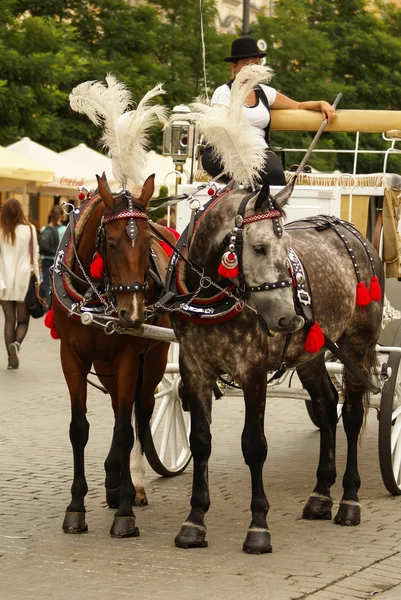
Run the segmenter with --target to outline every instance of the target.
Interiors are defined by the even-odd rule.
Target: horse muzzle
[[[145,321],[145,315],[134,315],[128,311],[123,309],[119,311],[119,322],[122,327],[128,329],[132,329],[141,327]]]
[[[304,326],[305,322],[303,316],[295,315],[291,317],[284,317],[280,318],[275,326],[269,328],[278,333],[291,333],[295,332],[299,330]]]

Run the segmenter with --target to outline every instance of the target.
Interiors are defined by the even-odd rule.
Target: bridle
[[[246,217],[245,213],[248,202],[254,197],[254,193],[251,193],[242,200],[237,212],[234,222],[235,224],[233,230],[227,235],[223,241],[222,246],[227,247],[227,237],[228,239],[228,249],[235,255],[238,262],[238,267],[239,291],[243,294],[281,289],[291,286],[293,282],[291,278],[279,280],[275,282],[264,282],[256,286],[247,286],[243,270],[243,260],[242,256],[243,250],[243,227],[252,223],[264,220],[272,220],[274,232],[277,238],[281,238],[283,233],[283,228],[280,222],[282,215],[281,211],[275,208],[270,197],[267,202],[268,206],[268,210],[263,212],[258,212]]]
[[[105,259],[106,249],[106,237],[105,226],[112,222],[123,219],[128,219],[126,230],[127,234],[132,241],[136,239],[138,232],[136,221],[138,219],[149,221],[149,217],[140,205],[135,203],[132,198],[131,193],[127,190],[123,193],[127,201],[128,210],[122,210],[118,212],[103,216],[97,232],[96,243],[96,251],[100,253]],[[148,270],[144,282],[135,281],[129,284],[119,283],[116,285],[112,285],[110,279],[107,269],[105,260],[104,259],[105,279],[105,284],[106,292],[110,293],[119,292],[128,293],[137,292],[145,294],[148,292],[150,274]]]

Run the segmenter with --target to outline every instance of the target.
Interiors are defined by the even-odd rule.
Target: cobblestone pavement
[[[240,435],[244,414],[242,398],[224,398],[214,404],[213,437],[214,447],[210,464],[211,508],[207,517],[209,548],[184,551],[174,547],[173,540],[188,512],[192,466],[179,478],[160,479],[149,467],[147,473],[148,507],[135,509],[141,537],[122,540],[109,538],[113,512],[105,506],[103,463],[111,440],[112,414],[108,397],[95,390],[89,390],[90,438],[86,454],[87,476],[90,489],[87,498],[89,533],[81,536],[66,536],[60,529],[68,499],[73,468],[68,434],[69,420],[69,401],[58,358],[59,343],[52,340],[41,322],[32,322],[21,352],[21,369],[7,372],[4,347],[0,347],[0,394],[2,421],[0,442],[2,452],[1,473],[0,538],[1,598],[5,600],[24,599],[122,599],[137,596],[146,599],[249,599],[288,600],[293,599],[334,600],[377,597],[387,600],[401,599],[401,497],[392,497],[385,491],[378,464],[376,414],[371,410],[360,449],[362,524],[355,528],[340,528],[329,521],[308,523],[300,518],[303,505],[314,485],[319,438],[301,400],[268,399],[266,424],[270,450],[263,477],[270,503],[269,523],[274,551],[269,555],[249,556],[240,551],[250,519],[250,493],[249,476],[240,451]],[[333,498],[338,504],[341,494],[341,481],[345,459],[344,431],[340,423],[338,435],[338,481],[333,488]]]

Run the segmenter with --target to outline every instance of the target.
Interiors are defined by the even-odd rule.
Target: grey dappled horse
[[[320,230],[301,221],[291,227],[291,236],[286,230],[277,235],[277,223],[282,230],[282,219],[265,218],[243,226],[242,272],[248,289],[247,303],[257,311],[245,307],[234,319],[208,327],[185,320],[177,313],[171,313],[173,326],[180,345],[180,365],[183,403],[191,412],[190,444],[194,461],[193,484],[190,512],[175,540],[176,545],[183,548],[207,546],[204,515],[209,510],[208,462],[211,451],[211,434],[212,390],[217,378],[226,372],[242,386],[246,410],[242,441],[243,457],[250,470],[252,491],[251,506],[252,517],[243,548],[246,552],[258,554],[271,551],[270,535],[266,519],[269,506],[263,487],[262,470],[267,454],[267,445],[264,430],[267,373],[278,369],[282,360],[287,331],[293,332],[285,357],[288,368],[295,367],[303,385],[311,396],[313,409],[320,426],[320,453],[316,484],[303,510],[303,517],[309,519],[331,519],[332,500],[329,492],[336,479],[335,448],[338,394],[325,368],[324,349],[311,355],[304,348],[307,331],[302,318],[294,312],[293,285],[271,286],[266,291],[256,291],[267,282],[288,282],[287,256],[292,246],[304,265],[310,285],[314,315],[328,338],[335,342],[365,376],[370,377],[375,365],[375,347],[381,329],[382,301],[372,302],[365,307],[355,306],[356,288],[355,268],[344,243],[352,250],[362,281],[369,281],[372,275],[371,262],[382,285],[383,269],[380,259],[370,244],[364,245],[345,227],[341,237],[331,228]],[[360,521],[360,505],[358,499],[360,480],[357,464],[357,442],[363,421],[365,389],[356,375],[345,368],[345,397],[342,415],[348,446],[347,463],[343,481],[343,494],[335,520],[339,525],[357,525]],[[189,258],[214,281],[219,281],[217,270],[227,233],[232,232],[236,216],[245,194],[245,190],[235,190],[224,195],[207,211],[199,222],[190,245]],[[266,186],[246,204],[245,215],[262,214],[273,209],[282,210],[287,199],[272,199]],[[187,289],[196,290],[199,286],[199,274],[187,267]],[[269,337],[264,328],[259,326],[257,312],[271,331],[280,334]]]

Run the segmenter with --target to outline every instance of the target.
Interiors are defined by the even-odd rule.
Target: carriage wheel
[[[392,370],[391,376],[386,383],[382,392],[380,405],[379,428],[379,455],[380,467],[383,481],[386,488],[389,492],[395,495],[401,495],[401,365],[401,354],[394,352],[390,352],[387,364]],[[393,340],[393,346],[401,346],[401,325],[400,325]]]
[[[169,362],[166,371],[155,395],[155,406],[149,434],[145,443],[144,449],[147,460],[154,471],[160,475],[166,477],[176,476],[183,472],[191,460],[191,451],[189,445],[190,419],[189,413],[182,410],[181,400],[179,396],[179,385],[181,380],[178,368],[178,361],[179,345],[175,343],[170,345],[169,356]]]

